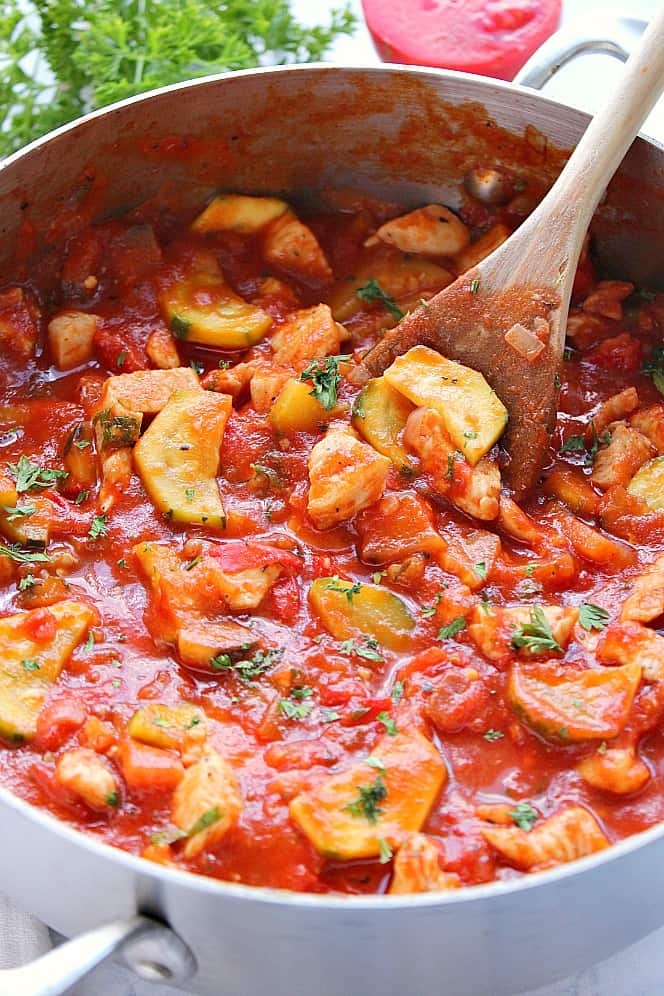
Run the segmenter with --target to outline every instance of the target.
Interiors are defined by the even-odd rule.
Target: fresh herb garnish
[[[540,606],[533,606],[530,610],[530,621],[515,630],[512,635],[511,644],[514,649],[527,649],[535,653],[539,653],[550,650],[556,652],[562,653],[563,649],[556,640],[543,610]]]
[[[379,864],[386,864],[392,859],[393,855],[392,849],[387,841],[384,837],[381,836],[377,838],[379,849]]]
[[[351,639],[340,642],[339,647],[340,652],[349,656],[354,655],[372,661],[379,662],[383,662],[384,658],[377,652],[376,648],[378,645],[376,640],[367,638],[365,646],[360,645]]]
[[[107,534],[107,516],[104,514],[99,516],[95,516],[92,521],[88,535],[93,540],[105,537]]]
[[[487,571],[486,562],[482,561],[474,565],[474,571],[482,581],[486,581],[487,577]]]
[[[334,575],[325,586],[326,590],[340,593],[344,595],[349,603],[352,604],[354,595],[361,593],[362,586],[360,582],[351,583],[340,579],[338,575]]]
[[[191,837],[213,825],[221,819],[223,814],[217,806],[215,806],[204,812],[188,831],[187,836]]]
[[[252,463],[248,465],[255,475],[264,477],[270,487],[277,487],[279,484],[279,477],[276,471],[272,468],[256,463]]]
[[[238,660],[234,662],[229,654],[220,654],[210,659],[210,664],[213,671],[233,671],[243,684],[251,684],[253,680],[261,676],[274,665],[274,657],[282,652],[278,650],[269,650],[265,652],[261,649],[257,649],[251,659]]]
[[[480,282],[480,278],[475,278],[471,281],[469,289],[471,294],[476,294],[479,288]]]
[[[122,368],[126,358],[128,354],[126,350],[122,350],[118,355],[116,360],[116,364],[118,368]]]
[[[386,768],[384,764],[381,759],[374,755],[369,755],[365,760],[366,764],[384,774],[386,773]]]
[[[313,705],[305,700],[311,697],[313,691],[309,688],[291,689],[290,694],[291,698],[281,699],[278,705],[278,710],[280,714],[290,720],[297,721],[305,719],[312,711]],[[300,701],[292,701],[293,698]]]
[[[7,521],[10,522],[23,518],[32,516],[36,511],[36,506],[11,507],[13,506],[2,505],[0,506],[5,513]]]
[[[193,558],[187,562],[184,566],[184,571],[189,571],[191,570],[200,563],[201,563],[203,559],[202,555],[198,555]]]
[[[326,709],[321,709],[320,716],[321,714],[321,721],[326,724],[333,722],[341,718],[341,714],[334,710],[324,708]]]
[[[0,544],[0,554],[8,557],[15,562],[24,564],[42,562],[49,562],[50,558],[47,554],[37,551],[23,550],[19,543],[15,543],[10,545]]]
[[[584,603],[579,606],[579,621],[581,626],[588,631],[604,629],[608,624],[610,617],[610,613],[605,609],[592,603]]]
[[[518,827],[526,832],[530,832],[537,821],[539,817],[535,809],[527,802],[520,802],[515,808],[509,811],[509,816]]]
[[[379,302],[398,322],[404,317],[404,313],[401,311],[393,297],[386,293],[375,278],[370,278],[364,285],[356,290],[356,296],[360,299],[368,303]]]
[[[393,683],[391,694],[392,703],[396,704],[400,701],[403,696],[404,692],[404,683],[398,680]]]
[[[501,731],[493,729],[488,729],[484,734],[484,739],[490,742],[502,739],[504,735]]]
[[[17,492],[21,493],[36,488],[48,488],[58,480],[64,479],[69,475],[65,471],[48,468],[42,468],[22,454],[17,464],[8,464],[8,468],[15,478]]]
[[[336,406],[338,397],[338,388],[341,381],[341,375],[339,371],[339,362],[344,362],[351,358],[350,354],[338,354],[340,355],[316,359],[309,363],[300,376],[299,380],[303,382],[312,381],[313,387],[310,393],[327,411],[331,411]]]
[[[643,373],[649,375],[660,394],[664,394],[664,347],[659,346],[653,349],[650,357],[643,367]]]
[[[120,801],[119,794],[117,791],[113,791],[109,793],[105,800],[107,805],[113,807],[118,807]]]
[[[79,505],[86,501],[89,496],[90,492],[87,490],[81,490],[77,495],[75,499],[75,504]]]
[[[364,817],[370,824],[375,824],[383,812],[379,804],[387,798],[388,790],[381,774],[379,774],[373,783],[358,787],[358,798],[342,808],[358,818]]]
[[[376,718],[378,722],[382,724],[388,736],[396,736],[399,732],[395,722],[384,709],[383,711],[379,712]]]
[[[466,628],[466,619],[462,616],[458,616],[448,624],[440,628],[437,638],[439,640],[444,640],[454,638],[459,633]]]
[[[25,659],[20,662],[23,668],[29,671],[35,671],[40,669],[40,663],[35,659]]]
[[[19,593],[29,589],[34,586],[36,582],[32,574],[28,573],[26,576],[20,579],[18,587]]]

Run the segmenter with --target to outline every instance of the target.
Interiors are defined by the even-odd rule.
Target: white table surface
[[[528,996],[657,996],[664,993],[664,930],[660,930],[625,951],[598,965],[564,981],[532,991]],[[608,57],[595,55],[575,61],[563,70],[546,88],[551,95],[593,111],[607,95],[616,78],[620,63]],[[177,996],[181,992],[168,987],[140,983],[128,972],[112,964],[104,964],[71,990],[69,996]],[[600,9],[603,17],[610,13],[627,13],[632,17],[648,18],[661,7],[663,0],[605,0],[601,4],[589,0],[564,0],[563,24],[568,23],[576,16]],[[353,65],[368,65],[378,61],[369,36],[362,21],[360,0],[352,0],[351,5],[359,14],[360,26],[354,37],[341,39],[329,57],[331,61]],[[294,0],[292,6],[302,20],[321,21],[334,4],[324,0]],[[644,131],[664,140],[664,100],[649,118]],[[219,996],[223,996],[223,970],[220,977]],[[385,992],[384,996],[403,996],[399,994]],[[455,996],[442,990],[440,996]],[[616,906],[620,905],[620,897],[616,894]],[[301,996],[294,989],[293,996]],[[606,910],[597,912],[606,916]]]

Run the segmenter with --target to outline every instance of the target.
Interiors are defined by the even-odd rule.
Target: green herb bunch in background
[[[348,9],[333,10],[326,26],[304,27],[294,17],[286,0],[147,0],[0,0],[0,155],[8,154],[48,131],[92,109],[167,84],[218,72],[279,63],[315,61],[323,57],[339,34],[352,34],[355,19]]]

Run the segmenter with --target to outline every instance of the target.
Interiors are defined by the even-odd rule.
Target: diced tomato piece
[[[640,369],[642,365],[642,345],[640,341],[627,333],[622,333],[617,336],[606,339],[583,356],[584,360],[604,368],[632,372]]]
[[[47,608],[43,608],[32,611],[30,615],[26,617],[23,628],[27,636],[36,641],[45,644],[54,639],[57,631],[57,624],[56,619],[52,612]]]
[[[378,53],[385,61],[453,69],[507,80],[511,80],[532,54],[555,30],[560,20],[561,0],[505,0],[501,2],[482,0],[431,0],[414,4],[411,0],[363,0],[364,15]]]
[[[178,757],[168,751],[142,744],[129,739],[122,742],[119,747],[119,758],[125,780],[129,788],[150,789],[173,789],[179,784],[184,774],[184,768]]]
[[[297,582],[294,577],[282,577],[277,580],[272,587],[269,597],[273,607],[275,614],[280,621],[287,625],[293,624],[297,619],[300,608],[300,594]]]
[[[113,726],[109,723],[104,722],[94,715],[86,721],[79,738],[82,745],[90,748],[98,753],[106,753],[115,742],[116,738],[116,732]]]
[[[449,669],[436,683],[435,687],[426,704],[425,712],[440,731],[447,733],[457,732],[470,726],[487,711],[490,703],[490,693],[485,684],[480,678],[468,674],[466,670],[458,668]]]
[[[302,571],[302,560],[289,551],[265,544],[246,542],[239,540],[229,540],[217,545],[211,546],[209,552],[219,561],[221,569],[227,573],[235,573],[260,567],[266,567],[272,564],[279,564],[286,569],[296,572]]]
[[[87,716],[87,710],[85,704],[71,693],[51,698],[46,702],[40,711],[37,720],[37,727],[34,743],[40,749],[53,751],[59,748],[85,723]]]

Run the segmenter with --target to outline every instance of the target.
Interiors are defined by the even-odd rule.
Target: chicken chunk
[[[656,404],[640,410],[634,413],[630,419],[630,426],[637,430],[646,436],[655,447],[660,455],[664,454],[664,404]]]
[[[69,370],[87,362],[92,356],[94,338],[98,320],[97,315],[72,310],[59,313],[49,322],[47,336],[49,349],[56,366],[61,370]]]
[[[656,455],[656,451],[650,440],[639,431],[621,422],[614,427],[609,444],[597,452],[591,477],[593,482],[604,491],[615,485],[626,485],[637,471],[647,460]]]
[[[339,354],[341,341],[347,334],[344,328],[335,321],[328,304],[320,304],[314,307],[297,311],[290,316],[286,323],[280,326],[272,337],[271,344],[276,363],[293,365],[320,357]]]
[[[119,802],[118,782],[107,761],[90,748],[75,748],[64,753],[58,760],[56,767],[56,778],[59,783],[78,797],[93,810],[107,811],[118,806]]]
[[[621,321],[623,317],[622,301],[634,291],[634,284],[622,281],[600,281],[584,301],[582,307],[585,312],[611,319]]]
[[[110,377],[105,381],[99,405],[99,411],[109,410],[112,415],[117,412],[128,413],[156,414],[162,410],[176,391],[201,389],[197,374],[189,367],[177,367],[172,369],[139,371]]]
[[[644,680],[654,682],[664,680],[664,637],[638,622],[627,621],[612,625],[606,630],[597,647],[597,655],[602,662],[613,664],[625,664],[635,661],[641,666]]]
[[[611,423],[623,419],[637,409],[639,405],[639,397],[636,388],[630,387],[604,401],[593,418],[591,424],[587,427],[585,435],[587,445],[591,446],[596,437],[600,437]]]
[[[205,389],[228,395],[235,400],[250,383],[259,364],[257,360],[239,363],[226,369],[214,369],[205,374],[201,380],[201,386]]]
[[[0,292],[0,344],[21,359],[26,359],[32,355],[38,338],[41,313],[39,306],[31,293],[15,286],[6,289]]]
[[[189,859],[215,847],[225,835],[237,822],[243,807],[239,784],[232,768],[216,750],[210,748],[200,760],[189,767],[174,792],[172,814],[173,823],[189,835],[184,848],[184,856]]]
[[[425,892],[445,891],[458,888],[461,883],[457,875],[443,871],[440,866],[440,852],[433,842],[422,833],[413,833],[406,838],[394,860],[394,873],[389,889],[389,894],[398,895]]]
[[[571,806],[538,823],[528,832],[518,827],[484,827],[481,832],[486,841],[511,863],[524,870],[540,869],[571,861],[605,849],[609,846],[609,841],[593,816],[583,807]]]
[[[638,576],[634,582],[632,592],[623,605],[621,616],[621,621],[631,621],[650,622],[664,613],[664,554],[649,565],[642,574]]]
[[[408,213],[385,223],[370,237],[365,241],[365,246],[372,246],[381,242],[395,247],[406,253],[439,256],[453,256],[465,248],[470,240],[469,228],[451,211],[442,205],[432,204]]]
[[[650,780],[650,771],[646,764],[637,755],[634,747],[618,748],[607,748],[604,744],[604,751],[598,750],[578,764],[577,770],[587,784],[594,788],[617,795],[626,795],[640,790]]]
[[[332,270],[323,250],[311,229],[298,219],[292,211],[288,210],[283,213],[265,229],[262,246],[263,255],[265,260],[300,278],[317,282],[326,281],[332,277]]]
[[[326,529],[352,518],[360,511],[375,503],[382,496],[391,462],[388,458],[377,453],[371,446],[359,441],[352,432],[344,429],[332,429],[313,447],[309,460],[310,487],[307,508],[309,515],[317,529]]]
[[[471,467],[464,457],[455,447],[444,426],[442,416],[435,409],[419,408],[409,416],[404,434],[404,443],[416,453],[425,472],[431,476],[436,491],[473,517],[486,521],[494,519],[498,516],[500,507],[500,473],[497,465],[487,456],[481,458],[475,467]]]
[[[513,652],[525,657],[537,656],[537,649],[522,648],[514,651],[511,644],[512,638],[515,632],[531,621],[532,608],[527,606],[500,607],[476,605],[473,609],[468,629],[469,633],[482,653],[491,660],[501,660]],[[578,608],[547,605],[540,607],[552,632],[553,638],[563,650],[568,644],[579,614]],[[545,652],[549,657],[552,651],[546,648]]]
[[[268,412],[277,399],[287,381],[293,376],[292,368],[266,363],[260,363],[254,369],[250,383],[251,401],[256,411],[262,413]]]
[[[110,511],[122,494],[126,493],[130,483],[133,469],[132,450],[128,446],[113,451],[102,458],[101,469],[101,486],[99,494],[99,505],[101,512],[105,514]]]
[[[153,365],[160,370],[176,369],[180,366],[180,358],[172,334],[163,328],[153,331],[148,338],[146,345],[146,354]]]

